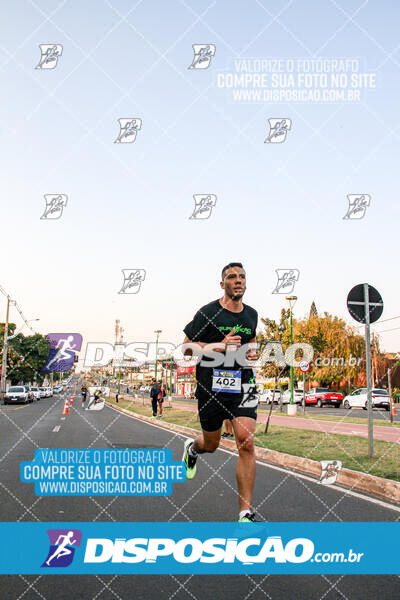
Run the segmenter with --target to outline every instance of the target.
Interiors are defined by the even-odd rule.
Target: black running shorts
[[[232,394],[228,400],[218,398],[218,394],[211,393],[207,398],[205,394],[198,398],[198,408],[200,421],[202,429],[209,432],[216,431],[221,428],[224,420],[227,419],[232,420],[238,417],[248,417],[257,420],[257,406],[247,406],[242,394]]]

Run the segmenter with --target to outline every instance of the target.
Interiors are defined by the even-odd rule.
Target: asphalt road
[[[32,460],[35,448],[151,448],[170,447],[175,460],[181,460],[183,436],[126,416],[106,406],[102,412],[83,411],[77,402],[69,414],[62,419],[64,396],[60,395],[22,407],[0,406],[0,515],[2,521],[233,521],[238,519],[235,476],[236,456],[223,450],[199,459],[197,477],[192,481],[174,485],[172,497],[35,497],[32,485],[19,482],[19,465],[22,460]],[[364,600],[366,596],[383,600],[400,596],[400,578],[396,576],[231,576],[172,576],[24,576],[0,576],[1,600],[31,600],[39,598],[46,600],[100,600],[183,599],[202,600],[206,598],[256,600],[302,599],[307,600]],[[259,520],[280,521],[395,521],[400,517],[399,511],[371,500],[349,495],[343,490],[319,485],[311,480],[260,464],[257,469],[254,502]]]

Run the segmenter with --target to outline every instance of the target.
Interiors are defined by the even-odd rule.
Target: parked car
[[[359,388],[344,398],[343,406],[347,409],[350,409],[354,407],[362,407],[365,411],[367,408],[367,388]],[[372,389],[372,408],[376,408],[380,407],[384,408],[388,411],[390,410],[390,406],[391,398],[387,390],[381,389]]]
[[[26,391],[27,391],[28,395],[29,402],[33,402],[35,398],[34,399],[34,395],[31,390],[31,387],[27,385],[22,386],[25,387]]]
[[[47,387],[48,397],[52,397],[53,395],[53,388],[50,386]]]
[[[53,393],[56,393],[57,394],[61,392],[63,388],[62,387],[61,385],[55,385],[53,389]]]
[[[304,391],[296,389],[298,390],[293,390],[293,402],[296,404],[302,404],[303,400],[303,392]],[[282,394],[282,404],[289,404],[291,399],[291,390],[289,389]]]
[[[35,399],[35,400],[39,400],[41,396],[40,395],[40,391],[38,387],[31,387],[30,389]]]
[[[340,407],[343,399],[343,395],[341,393],[329,390],[329,388],[319,387],[310,389],[306,396],[306,404],[313,405],[320,407],[327,405],[332,405],[338,408]]]
[[[7,391],[4,398],[4,404],[13,404],[21,402],[25,404],[30,402],[29,392],[26,386],[10,386]]]
[[[39,387],[40,397],[41,398],[47,397],[47,395],[46,388],[44,387]]]
[[[273,400],[275,404],[280,402],[281,392],[279,389],[275,389],[275,396],[274,394],[274,390],[272,389],[263,389],[259,394],[259,402],[261,403],[265,403],[270,404]]]

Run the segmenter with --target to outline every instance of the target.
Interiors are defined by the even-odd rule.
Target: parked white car
[[[274,390],[272,389],[263,389],[259,394],[259,403],[265,403],[270,404],[273,400],[275,404],[280,402],[281,392],[279,389],[275,389],[275,394],[273,398]]]
[[[10,386],[7,391],[4,398],[4,404],[13,404],[18,402],[29,403],[29,392],[25,386]]]
[[[45,387],[39,387],[40,397],[41,398],[47,397],[47,392]]]
[[[38,387],[31,387],[30,390],[31,391],[33,395],[36,400],[39,400],[41,396],[40,395],[40,391]]]
[[[367,408],[367,388],[359,388],[350,394],[346,396],[343,401],[343,408],[350,409],[354,407],[362,407],[365,411]],[[383,389],[372,389],[372,408],[377,408],[379,407],[384,408],[388,411],[390,410],[390,406],[391,398],[387,390]]]
[[[302,404],[303,400],[303,391],[294,389],[293,392],[293,402],[296,404]],[[289,389],[283,393],[282,398],[282,404],[289,404],[291,399],[291,390]]]

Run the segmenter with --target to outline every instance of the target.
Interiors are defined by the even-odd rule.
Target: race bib
[[[212,387],[212,391],[216,392],[233,393],[241,393],[241,371],[237,370],[225,370],[213,369]]]

